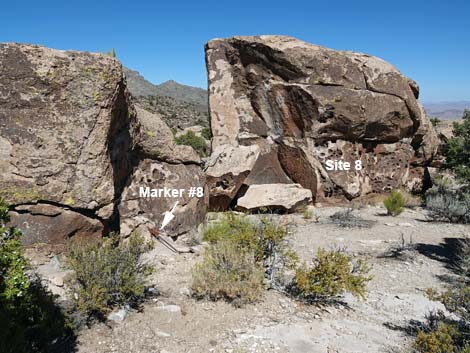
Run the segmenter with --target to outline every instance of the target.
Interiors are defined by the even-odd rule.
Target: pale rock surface
[[[312,194],[310,190],[302,188],[300,184],[260,184],[249,186],[245,194],[237,200],[237,207],[243,210],[248,210],[253,211],[265,207],[272,209],[277,209],[285,211],[293,211],[298,207],[302,205],[309,205],[312,201]]]

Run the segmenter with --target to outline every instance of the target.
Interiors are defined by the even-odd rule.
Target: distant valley
[[[457,101],[455,102],[445,102],[423,103],[427,116],[431,117],[435,117],[444,120],[450,120],[461,119],[463,115],[464,109],[470,109],[470,101]]]

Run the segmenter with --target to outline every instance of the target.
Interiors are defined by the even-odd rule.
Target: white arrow
[[[179,203],[179,201],[178,200],[170,211],[165,211],[165,212],[161,214],[164,215],[164,220],[163,218],[162,224],[160,230],[164,230],[162,229],[175,217],[173,213],[175,211],[176,207]]]

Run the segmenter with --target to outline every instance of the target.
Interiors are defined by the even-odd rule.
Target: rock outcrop
[[[206,46],[206,60],[208,75],[213,158],[217,158],[223,173],[213,173],[209,167],[208,176],[211,193],[210,208],[220,208],[220,199],[224,199],[224,205],[234,204],[250,185],[278,183],[297,183],[310,190],[316,201],[337,197],[351,199],[370,193],[379,193],[402,187],[416,191],[426,187],[426,168],[434,157],[438,144],[437,136],[418,101],[419,89],[415,82],[407,78],[391,65],[380,59],[369,55],[328,49],[283,36],[258,36],[211,40]],[[243,165],[243,173],[240,173],[241,163],[229,155],[242,155],[247,148],[259,150],[258,156]],[[348,161],[354,167],[348,171],[327,171],[326,160]],[[360,161],[361,170],[354,169],[355,161]],[[225,150],[230,150],[231,154],[219,154]]]
[[[171,131],[158,117],[133,106],[127,90],[121,64],[115,59],[99,54],[71,51],[60,51],[32,45],[8,43],[0,45],[0,195],[13,206],[12,222],[20,226],[25,233],[24,241],[28,244],[35,242],[64,243],[64,239],[71,236],[98,236],[111,230],[119,230],[119,208],[123,192],[142,180],[136,179],[150,163],[172,171],[159,176],[159,182],[176,184],[179,176],[189,184],[203,184],[199,156],[189,147],[175,145]],[[141,216],[147,216],[152,221],[158,223],[162,217],[156,211],[165,211],[166,204],[157,199],[150,216],[145,209],[136,212]],[[201,219],[198,209],[187,222],[195,224]]]
[[[176,145],[173,134],[168,126],[156,115],[136,106],[137,134],[136,150],[140,158],[132,176],[122,194],[118,209],[121,221],[121,234],[125,236],[137,229],[141,232],[146,233],[146,228],[158,227],[161,223],[164,212],[170,210],[178,200],[178,205],[175,211],[175,220],[165,228],[168,233],[175,236],[191,230],[203,220],[208,203],[208,193],[205,186],[206,178],[200,166],[201,162],[200,158],[190,146]],[[185,189],[180,198],[151,198],[141,197],[139,193],[141,187],[155,189],[167,188],[174,189]],[[188,192],[191,187],[204,189],[204,197],[189,197]]]

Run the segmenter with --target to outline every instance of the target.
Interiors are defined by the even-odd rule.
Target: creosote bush
[[[426,193],[426,206],[430,219],[437,221],[443,221],[455,223],[470,223],[470,193],[462,188],[452,185],[451,181],[447,179],[443,179],[436,181],[435,185]]]
[[[109,238],[87,243],[77,241],[69,243],[69,260],[71,268],[75,271],[75,277],[71,280],[78,293],[77,305],[80,311],[88,315],[100,318],[114,307],[125,305],[136,306],[143,297],[148,277],[152,272],[153,268],[142,260],[142,255],[152,249],[152,243],[145,241],[138,233],[130,236],[127,243],[119,240],[119,236],[113,233]]]
[[[312,267],[298,266],[298,256],[289,246],[286,239],[288,229],[264,216],[258,223],[246,217],[229,213],[206,229],[203,239],[209,243],[202,260],[193,270],[193,281],[192,288],[194,296],[198,298],[207,298],[212,300],[225,299],[237,305],[255,302],[262,293],[263,288],[268,287],[310,302],[325,302],[332,301],[346,292],[350,292],[359,297],[365,297],[365,285],[369,279],[367,265],[361,260],[356,261],[351,257],[340,251],[319,250]],[[287,279],[288,272],[293,274]]]
[[[255,302],[261,295],[264,288],[263,284],[264,272],[262,267],[259,262],[255,261],[255,256],[254,251],[239,245],[234,242],[222,241],[212,245],[204,252],[203,261],[195,266],[193,270],[193,276],[192,289],[195,297],[213,300],[223,299],[233,303],[236,307],[246,303]]]
[[[0,198],[0,352],[11,353],[48,352],[64,347],[64,342],[73,342],[73,334],[71,325],[65,313],[55,302],[54,296],[44,288],[39,277],[33,272],[28,261],[23,255],[23,248],[20,241],[21,233],[17,228],[8,228],[4,225],[9,221],[7,204]]]
[[[387,210],[387,214],[392,216],[396,216],[402,213],[404,209],[405,204],[405,200],[403,196],[399,191],[395,190],[391,192],[391,193],[384,201],[383,203]]]
[[[206,298],[214,300],[222,298],[232,302],[236,305],[253,302],[260,296],[264,287],[264,278],[268,281],[270,286],[275,286],[281,279],[284,268],[293,268],[297,260],[297,255],[287,246],[286,239],[287,231],[286,227],[271,221],[264,216],[258,224],[247,217],[229,212],[224,215],[223,219],[209,226],[204,233],[203,240],[209,242],[210,246],[205,252],[203,261],[194,268],[193,275],[193,283],[192,287],[194,295],[199,298]]]
[[[370,270],[367,264],[361,260],[354,261],[352,257],[339,250],[327,250],[319,248],[315,259],[314,259],[311,267],[307,267],[305,264],[296,270],[294,281],[291,290],[298,296],[309,301],[318,302],[324,302],[333,301],[343,294],[348,292],[359,298],[365,299],[367,282],[371,280],[372,277],[368,275]]]
[[[175,142],[179,145],[186,145],[190,146],[202,157],[203,157],[207,156],[208,150],[207,152],[207,147],[205,139],[196,135],[193,131],[189,131],[184,134],[175,138]]]

